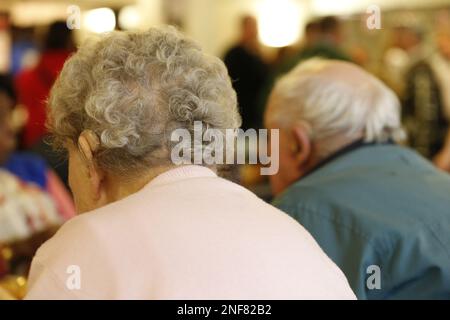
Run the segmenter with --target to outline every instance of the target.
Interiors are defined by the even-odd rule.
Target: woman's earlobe
[[[90,180],[91,187],[94,193],[93,195],[95,201],[99,201],[102,197],[105,190],[104,189],[104,183],[105,175],[104,171],[92,162],[88,165],[89,177],[89,182]]]
[[[92,197],[95,202],[100,202],[104,192],[103,186],[105,175],[104,171],[96,164],[95,157],[95,153],[98,149],[100,145],[100,142],[97,135],[90,130],[84,130],[80,135],[78,139],[78,147],[79,151],[84,159],[90,184],[93,191]]]

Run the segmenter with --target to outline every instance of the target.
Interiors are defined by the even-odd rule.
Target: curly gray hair
[[[49,115],[48,126],[54,138],[54,145],[62,146],[69,140],[75,143],[83,130],[90,129],[100,138],[100,148],[94,157],[101,167],[119,172],[123,172],[169,162],[171,145],[170,134],[176,128],[185,128],[192,132],[194,121],[202,121],[207,128],[222,130],[239,128],[241,121],[237,107],[236,94],[233,89],[225,66],[218,58],[205,54],[198,45],[184,36],[173,28],[153,28],[145,32],[112,32],[104,36],[98,41],[87,42],[66,62],[60,75],[52,88],[49,100]]]

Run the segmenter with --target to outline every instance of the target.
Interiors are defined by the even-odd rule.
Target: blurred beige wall
[[[208,52],[218,55],[222,55],[224,51],[238,36],[239,20],[242,15],[250,13],[260,18],[262,6],[270,2],[276,7],[278,3],[289,2],[297,3],[301,12],[299,16],[299,37],[303,25],[309,17],[317,15],[338,14],[352,14],[365,11],[368,6],[374,3],[379,4],[384,9],[422,7],[427,7],[446,4],[450,5],[450,0],[321,0],[30,0],[26,1],[16,0],[0,0],[0,9],[10,10],[14,23],[23,26],[49,23],[56,19],[63,19],[67,17],[67,9],[69,5],[78,5],[83,12],[98,7],[111,7],[117,10],[126,5],[135,5],[140,16],[139,29],[145,29],[149,27],[163,24],[166,20],[167,10],[177,12],[185,32],[200,43]],[[77,40],[82,41],[89,33],[83,29],[77,32]]]

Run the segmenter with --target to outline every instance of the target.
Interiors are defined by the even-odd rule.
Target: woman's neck
[[[109,175],[105,180],[107,192],[108,202],[113,202],[118,201],[131,195],[139,191],[159,175],[167,171],[171,170],[174,166],[160,166],[151,169],[145,172],[141,172],[131,177],[126,177],[115,175]]]

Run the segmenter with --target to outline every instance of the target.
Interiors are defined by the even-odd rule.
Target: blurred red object
[[[62,49],[60,50],[51,50],[43,53],[41,57],[40,61],[36,67],[32,69],[23,71],[16,77],[16,86],[18,97],[18,102],[26,107],[28,114],[28,121],[24,128],[23,139],[23,147],[30,147],[46,134],[45,122],[46,118],[46,100],[52,86],[63,66],[65,61],[71,53],[71,51]]]
[[[8,270],[7,263],[4,256],[3,252],[4,248],[0,245],[0,279],[1,279],[8,274]]]

